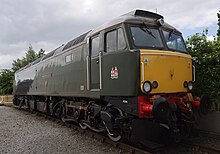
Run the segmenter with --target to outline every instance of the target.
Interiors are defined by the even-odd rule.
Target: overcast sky
[[[209,30],[209,35],[216,35],[217,27],[217,15],[216,15],[220,8],[220,0],[184,0],[180,1],[174,0],[0,0],[0,68],[11,68],[12,59],[22,58],[30,44],[31,44],[36,52],[42,48],[48,52],[60,45],[87,31],[96,27],[111,19],[136,9],[142,9],[155,12],[157,7],[158,13],[163,15],[166,22],[174,26],[181,31],[182,31],[185,38],[198,32],[202,32],[203,29],[208,28]]]

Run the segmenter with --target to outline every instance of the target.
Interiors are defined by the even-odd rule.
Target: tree
[[[13,60],[12,67],[13,65],[12,70],[15,72],[21,68],[27,65],[37,59],[43,56],[44,54],[45,56],[45,50],[41,49],[39,50],[41,51],[37,52],[34,51],[32,46],[30,45],[28,48],[27,52],[25,53],[25,57],[24,57],[21,59]]]
[[[220,40],[220,9],[218,14],[217,12],[218,24],[217,22],[218,26],[217,35],[219,42]]]
[[[13,60],[12,67],[13,65],[12,70],[3,70],[0,74],[0,93],[1,95],[8,94],[12,94],[13,88],[14,73],[21,68],[27,65],[32,62],[38,58],[39,58],[45,55],[44,52],[46,51],[42,49],[41,48],[39,52],[36,52],[34,51],[32,46],[30,45],[28,48],[27,52],[25,53],[25,57],[24,57],[21,59]]]
[[[14,73],[10,70],[7,69],[3,70],[0,74],[0,93],[1,95],[6,94],[12,94],[12,89],[13,91],[12,84],[13,86],[13,81]]]
[[[220,86],[220,51],[220,45],[217,40],[216,37],[214,41],[208,41],[207,38],[208,31],[207,29],[202,32],[204,33],[198,33],[188,38],[186,42],[189,53],[192,55],[193,59],[193,64],[195,65],[196,69],[196,78],[194,94],[198,96],[202,96],[200,95],[205,94],[211,95],[210,96],[215,103],[220,101],[220,90],[219,92]]]

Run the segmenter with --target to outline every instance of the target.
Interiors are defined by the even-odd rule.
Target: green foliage
[[[42,48],[39,52],[35,52],[32,47],[33,46],[29,46],[29,47],[26,53],[25,52],[25,57],[24,57],[21,59],[13,60],[12,67],[13,65],[12,70],[3,70],[0,74],[0,95],[11,94],[12,94],[13,88],[14,73],[21,68],[32,62],[38,58],[42,57],[43,56],[45,51]]]
[[[219,23],[217,23],[219,27],[217,31],[218,41],[220,41],[220,9],[218,14],[217,12],[218,22]]]
[[[196,78],[194,94],[198,96],[200,96],[203,94],[209,94],[212,99],[215,103],[220,101],[220,45],[218,39],[215,38],[214,41],[208,41],[207,38],[208,31],[207,29],[202,33],[198,33],[188,38],[186,42],[189,53],[192,55],[194,61],[193,62],[196,68]]]
[[[7,94],[12,94],[13,87],[12,89],[13,82],[14,74],[11,70],[4,69],[6,70],[3,70],[0,74],[0,95]]]
[[[39,50],[41,51],[37,52],[34,51],[32,46],[29,46],[29,47],[25,55],[26,56],[21,59],[13,60],[12,67],[13,65],[12,70],[15,72],[21,68],[27,65],[32,62],[38,58],[42,57],[44,54],[45,50],[41,49]]]

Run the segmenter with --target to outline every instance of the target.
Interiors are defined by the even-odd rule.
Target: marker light
[[[145,81],[143,85],[143,90],[147,93],[149,93],[152,89],[150,81]]]
[[[157,81],[153,81],[152,86],[153,88],[157,88],[158,86],[158,82]]]
[[[191,90],[193,89],[193,85],[192,81],[189,81],[188,84],[188,90],[192,91]]]
[[[187,81],[184,81],[184,84],[183,84],[186,89],[188,86],[188,85]]]

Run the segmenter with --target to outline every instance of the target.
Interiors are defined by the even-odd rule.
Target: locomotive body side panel
[[[84,61],[83,54],[84,46],[83,45],[76,48],[70,50],[62,54],[58,55],[46,60],[41,62],[38,64],[23,70],[16,73],[15,77],[16,82],[16,86],[15,95],[36,95],[59,96],[75,96],[84,95],[85,89],[85,80]]]
[[[58,57],[54,60],[56,60],[58,65],[55,66],[53,71],[52,78],[52,85],[49,86],[49,95],[53,95],[57,94],[65,96],[83,95],[83,93],[85,89],[85,84],[83,76],[84,76],[84,71],[83,52],[83,46],[81,46],[64,53],[61,57]]]
[[[104,96],[136,96],[138,93],[138,76],[137,74],[139,69],[138,68],[138,54],[137,52],[123,51],[119,51],[121,52],[111,54],[107,54],[103,56],[103,90],[101,90],[101,95]]]
[[[139,79],[138,75],[137,75],[139,71],[139,52],[134,52],[130,51],[129,41],[127,36],[127,32],[126,25],[124,24],[118,24],[120,25],[116,25],[104,30],[103,41],[104,39],[103,45],[104,49],[102,56],[102,81],[103,83],[100,95],[109,97],[110,96],[126,96],[124,97],[131,96],[136,96],[138,95]]]
[[[33,69],[29,69],[16,73],[15,74],[15,81],[14,90],[15,94],[20,95],[26,95],[32,85],[34,88],[36,85],[36,81],[34,80],[35,78],[35,70]]]

